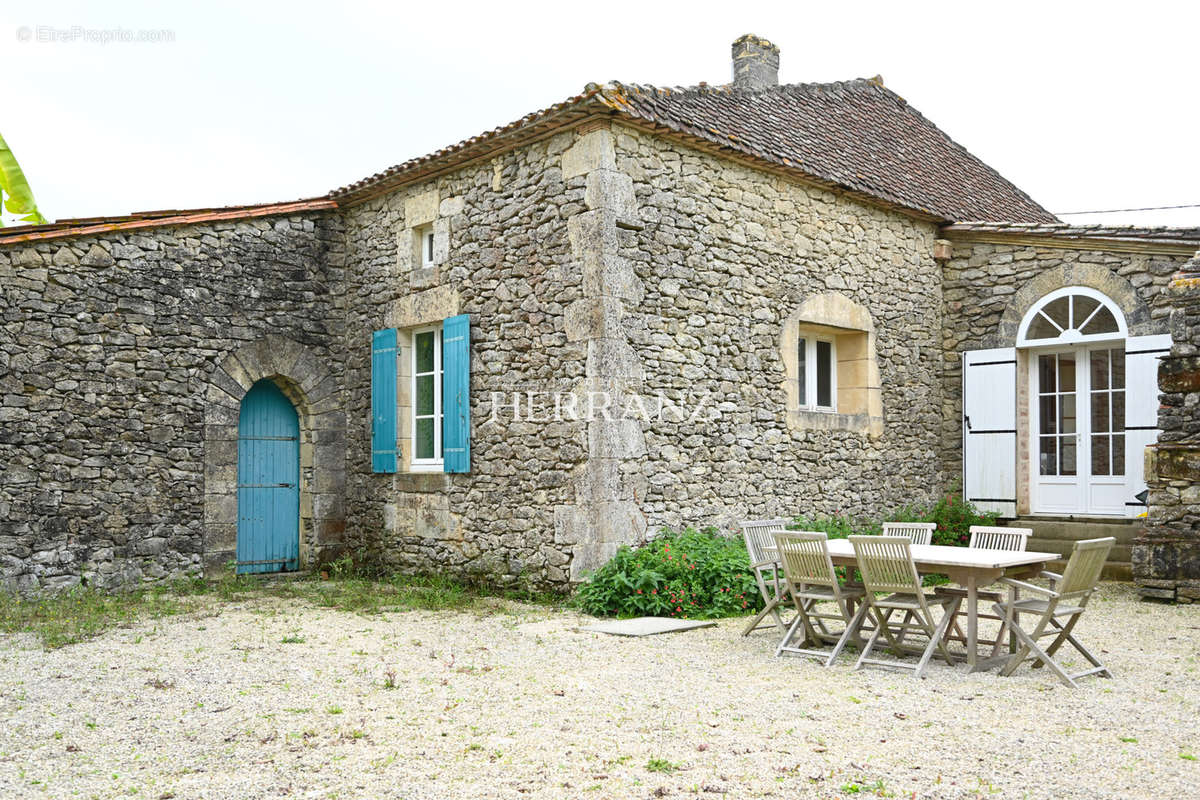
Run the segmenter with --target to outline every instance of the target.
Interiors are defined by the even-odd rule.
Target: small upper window
[[[414,231],[414,239],[417,250],[417,262],[421,268],[429,268],[434,266],[434,233],[432,224],[417,227]]]
[[[1018,346],[1033,346],[1120,338],[1126,335],[1124,316],[1111,300],[1099,292],[1083,287],[1068,287],[1048,294],[1026,313],[1019,329],[1017,340]]]

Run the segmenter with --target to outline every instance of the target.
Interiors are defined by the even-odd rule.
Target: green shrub
[[[909,521],[934,522],[938,524],[932,536],[932,545],[963,546],[969,543],[969,527],[976,525],[994,525],[1000,514],[993,512],[981,512],[970,503],[962,498],[961,493],[955,489],[942,496],[933,506],[928,508],[906,507],[899,509],[888,516],[889,521]]]
[[[590,575],[577,591],[577,603],[584,612],[599,616],[664,616],[701,619],[742,615],[761,609],[762,601],[751,573],[747,552],[742,538],[721,536],[715,527],[698,531],[690,527],[678,533],[665,528],[660,536],[637,548],[622,546],[610,561]]]
[[[999,515],[992,512],[981,512],[963,498],[956,488],[943,495],[932,507],[905,506],[886,514],[883,521],[902,522],[933,522],[938,525],[932,536],[932,545],[963,546],[969,542],[969,528],[974,525],[994,525]],[[881,523],[857,520],[835,514],[831,516],[797,517],[791,527],[799,530],[824,531],[830,539],[845,538],[850,535],[878,535],[881,531]]]
[[[846,538],[850,535],[878,535],[881,530],[880,524],[860,521],[834,514],[834,516],[796,517],[789,529],[818,532],[826,532],[828,539],[837,539]]]

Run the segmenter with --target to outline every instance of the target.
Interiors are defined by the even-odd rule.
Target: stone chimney
[[[762,90],[778,86],[779,48],[770,42],[752,34],[746,34],[734,41],[732,47],[732,62],[733,82],[734,88],[750,90]]]

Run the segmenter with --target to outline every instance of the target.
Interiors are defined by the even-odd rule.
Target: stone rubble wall
[[[341,238],[336,218],[317,215],[294,216],[163,228],[0,246],[0,587],[24,592],[66,588],[82,582],[106,588],[201,573],[205,546],[205,444],[207,399],[216,366],[232,352],[272,335],[281,336],[335,364],[331,349],[341,330],[330,314],[330,294],[340,291],[340,275],[326,269],[327,251]]]
[[[1169,308],[1170,331],[1174,343],[1171,354],[1160,363],[1159,382],[1162,392],[1158,423],[1162,431],[1156,447],[1151,448],[1147,459],[1149,511],[1145,526],[1135,540],[1132,555],[1135,582],[1143,596],[1190,602],[1200,601],[1200,252],[1177,272],[1161,296],[1163,306]]]
[[[408,186],[346,210],[347,252],[346,370],[347,458],[346,503],[348,545],[373,551],[393,568],[416,572],[438,571],[505,584],[564,586],[569,578],[572,547],[554,539],[555,508],[575,502],[572,476],[588,458],[587,431],[583,422],[552,419],[551,392],[571,392],[584,377],[588,355],[587,344],[567,339],[565,309],[583,296],[583,279],[568,234],[568,218],[587,210],[585,175],[563,176],[562,159],[577,137],[570,131],[420,184]],[[370,465],[370,331],[386,327],[409,328],[457,314],[471,314],[471,472],[466,474],[416,473],[374,474]],[[423,269],[412,256],[412,229],[416,225],[431,224],[435,235],[435,267]],[[526,396],[517,420],[511,407],[513,392],[546,392],[534,399],[536,421],[530,421]],[[492,423],[492,393],[505,397]]]
[[[622,127],[616,127],[616,171],[631,178],[640,230],[622,230],[622,255],[630,261],[645,291],[639,303],[624,310],[623,328],[643,371],[642,392],[652,397],[659,392],[690,412],[699,396],[707,396],[714,419],[686,420],[669,413],[643,424],[645,456],[621,464],[622,475],[646,514],[649,527],[716,524],[728,531],[743,518],[834,514],[876,518],[904,504],[930,502],[945,485],[939,447],[942,382],[940,271],[933,257],[935,225],[872,207]],[[781,336],[786,319],[807,300],[831,293],[866,310],[873,321],[882,402],[883,430],[829,430],[833,415],[799,414],[799,425],[789,424]]]

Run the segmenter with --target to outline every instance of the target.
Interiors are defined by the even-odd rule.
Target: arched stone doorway
[[[298,425],[298,551],[295,565],[302,570],[317,557],[322,549],[340,544],[344,532],[345,420],[340,401],[340,384],[336,377],[311,350],[292,340],[273,335],[246,345],[226,357],[211,375],[205,398],[204,452],[205,570],[222,570],[240,559],[237,552],[239,515],[238,478],[239,422],[244,398],[257,383],[268,381],[295,409]]]
[[[256,573],[294,571],[299,567],[299,445],[300,433],[299,418],[294,406],[270,379],[256,381],[242,400],[239,418],[237,492],[238,520],[237,524],[236,569],[237,573]]]

